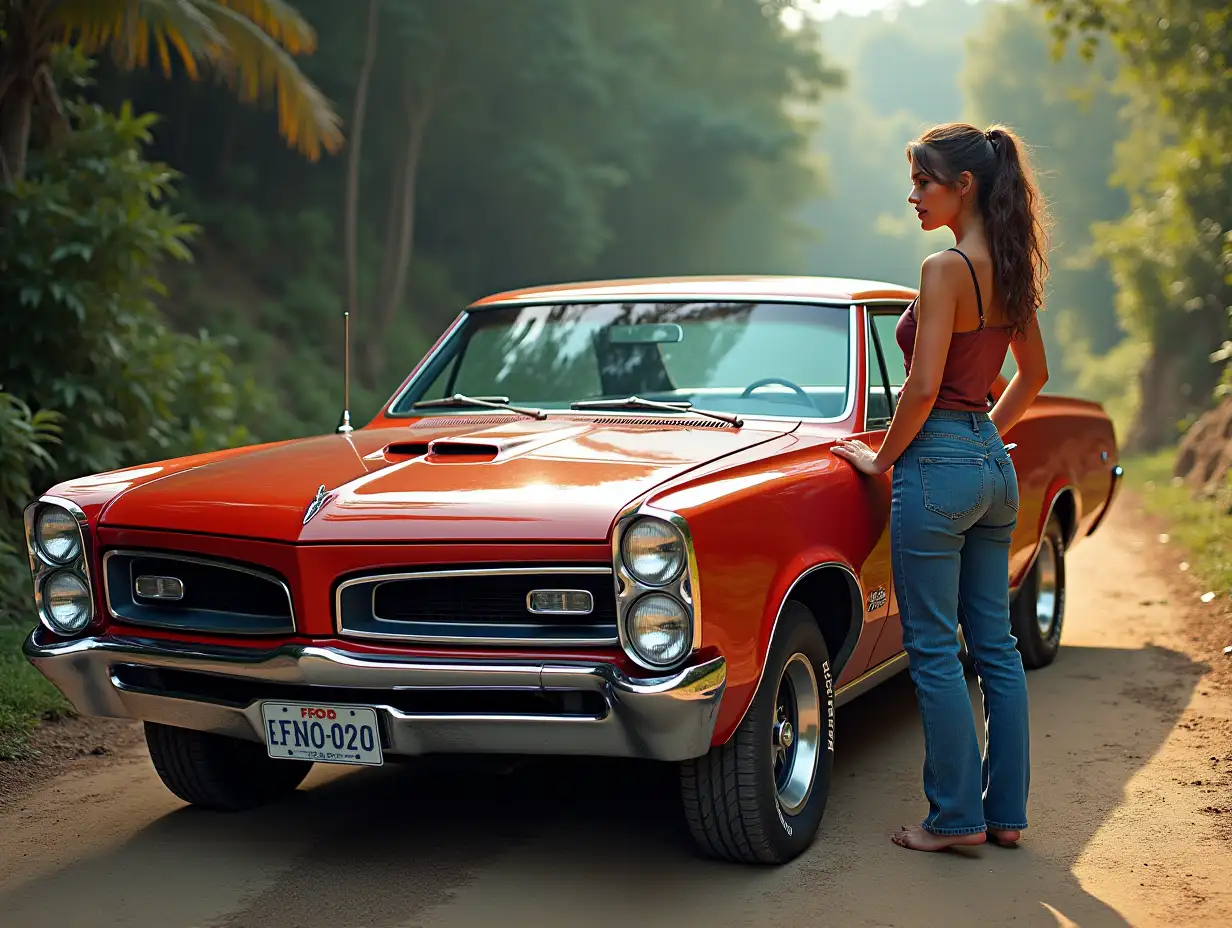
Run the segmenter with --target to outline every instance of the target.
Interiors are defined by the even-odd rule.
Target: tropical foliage
[[[276,99],[281,133],[301,152],[315,160],[323,149],[335,152],[343,140],[332,107],[301,72],[291,56],[313,52],[317,37],[307,21],[283,0],[0,0],[0,180],[23,178],[35,104],[43,106],[60,130],[68,128],[52,72],[52,59],[58,45],[67,42],[87,55],[106,51],[123,68],[146,67],[156,57],[165,75],[171,76],[173,58],[190,78],[196,79],[204,66],[231,84],[242,100]]]
[[[1232,354],[1227,348],[1232,332],[1232,10],[1220,0],[1037,0],[1049,13],[1058,39],[1078,36],[1089,54],[1110,42],[1124,61],[1123,86],[1130,99],[1126,112],[1131,132],[1118,150],[1116,180],[1129,192],[1129,214],[1098,229],[1099,250],[1111,261],[1118,290],[1117,304],[1124,325],[1150,348],[1141,375],[1142,406],[1130,441],[1138,447],[1156,448],[1174,441],[1180,428],[1208,405]]]
[[[72,130],[57,148],[34,153],[25,179],[0,190],[0,212],[7,217],[0,233],[0,367],[5,376],[0,414],[0,542],[9,556],[20,546],[19,509],[56,477],[102,471],[133,463],[251,440],[234,419],[244,388],[233,376],[226,346],[208,334],[188,335],[170,329],[152,299],[162,290],[156,269],[163,258],[188,259],[187,241],[194,230],[168,206],[174,172],[141,157],[154,117],[135,115],[127,106],[115,115],[76,96],[85,89],[87,62],[78,55],[60,55],[65,112]]]
[[[1146,354],[1146,341],[1119,318],[1116,306],[1116,287],[1108,258],[1097,249],[1093,226],[1123,217],[1129,204],[1125,190],[1111,182],[1116,165],[1116,149],[1129,131],[1123,111],[1128,101],[1116,83],[1122,60],[1112,48],[1104,47],[1087,63],[1072,42],[1055,50],[1042,10],[1027,4],[989,4],[979,31],[968,40],[962,79],[970,116],[978,125],[1011,119],[1030,145],[1039,180],[1053,218],[1051,268],[1043,330],[1052,365],[1050,389],[1074,393],[1103,402],[1124,438],[1138,409],[1136,378]]]
[[[342,309],[351,308],[355,333],[353,411],[361,420],[389,395],[433,337],[470,298],[505,287],[573,277],[726,271],[798,271],[809,239],[794,210],[820,181],[800,107],[839,83],[807,32],[786,31],[771,4],[750,0],[623,0],[526,0],[513,5],[499,0],[381,0],[342,6],[329,0],[299,0],[298,9],[328,41],[303,62],[304,71],[329,98],[344,101],[350,133],[343,156],[312,164],[277,145],[263,115],[189,79],[108,68],[97,97],[114,109],[130,98],[142,109],[172,114],[157,132],[150,153],[185,173],[184,211],[203,227],[196,267],[174,275],[165,311],[182,329],[208,322],[211,330],[237,336],[236,363],[279,400],[269,418],[243,417],[262,437],[286,437],[333,428],[341,407]]]

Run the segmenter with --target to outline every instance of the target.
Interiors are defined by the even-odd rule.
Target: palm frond
[[[254,23],[293,55],[311,53],[316,50],[317,38],[314,29],[302,15],[283,0],[214,0],[217,4],[233,11]]]
[[[225,42],[207,51],[210,59],[222,74],[234,85],[242,101],[256,101],[272,91],[276,100],[280,131],[290,144],[311,160],[318,160],[322,147],[332,153],[340,148],[343,140],[338,114],[318,88],[303,74],[289,55],[268,33],[238,11],[213,0],[192,0],[200,11],[208,15]]]
[[[189,76],[195,79],[198,75],[197,62],[212,49],[224,44],[225,40],[213,22],[190,0],[61,0],[52,7],[52,23],[60,29],[64,42],[72,42],[88,55],[108,48],[119,66],[127,69],[149,65],[151,38],[156,48],[164,73],[169,74],[171,65],[168,45],[175,48]]]

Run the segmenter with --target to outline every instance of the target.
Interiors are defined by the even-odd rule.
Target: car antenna
[[[336,432],[344,434],[354,431],[350,420],[349,403],[349,363],[350,359],[349,338],[349,311],[344,311],[344,407],[341,420]]]

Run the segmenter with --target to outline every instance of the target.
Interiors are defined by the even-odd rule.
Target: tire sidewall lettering
[[[827,715],[827,751],[833,755],[835,748],[835,730],[836,726],[834,697],[832,676],[829,661],[827,660],[822,662],[821,668],[824,681],[824,691]]]
[[[794,832],[792,826],[788,823],[780,803],[778,802],[776,797],[775,802],[775,806],[781,826],[789,837],[793,836]]]

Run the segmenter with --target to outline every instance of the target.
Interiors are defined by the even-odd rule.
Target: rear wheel
[[[256,807],[295,791],[314,765],[307,761],[270,758],[263,744],[215,734],[146,722],[145,731],[148,749],[156,771],[169,790],[188,803],[216,811],[239,811]]]
[[[1026,669],[1036,669],[1052,663],[1058,653],[1063,629],[1066,586],[1065,557],[1065,538],[1061,525],[1055,516],[1051,516],[1042,535],[1038,552],[1031,570],[1021,587],[1011,609],[1011,625]]]
[[[727,743],[681,765],[682,796],[688,825],[696,842],[706,855],[735,862],[780,864],[792,860],[810,846],[820,825],[827,802],[834,757],[834,693],[827,646],[811,611],[801,603],[792,600],[784,608],[759,689],[740,727]]]

